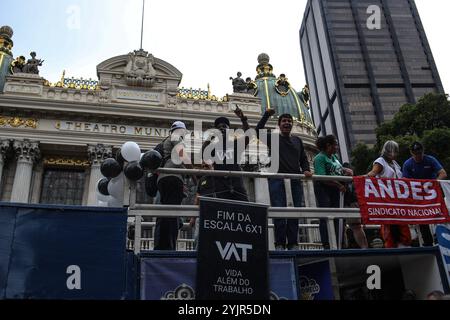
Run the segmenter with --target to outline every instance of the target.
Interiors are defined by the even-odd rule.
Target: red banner
[[[446,206],[439,182],[434,180],[392,179],[382,178],[354,177],[353,179],[361,212],[362,224],[434,224],[450,222],[450,218],[448,210]]]

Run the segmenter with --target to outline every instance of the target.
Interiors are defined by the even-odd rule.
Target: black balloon
[[[158,151],[154,150],[150,150],[145,153],[142,157],[140,161],[140,165],[144,168],[146,168],[150,170],[155,170],[159,168],[161,164],[162,160],[162,156],[161,155]]]
[[[149,195],[151,197],[156,197],[158,190],[157,185],[158,175],[156,174],[150,174],[145,177],[145,190],[148,196]]]
[[[102,164],[100,169],[102,174],[106,177],[109,178],[114,178],[118,176],[121,172],[122,171],[122,167],[119,163],[119,162],[112,158],[107,158]]]
[[[123,167],[125,160],[121,154],[121,149],[119,149],[116,154],[116,159],[120,166]]]
[[[144,173],[143,169],[137,161],[132,161],[134,162],[130,162],[125,166],[124,171],[125,176],[129,179],[135,181],[139,180],[143,175]]]
[[[105,178],[101,178],[103,179],[99,180],[98,185],[97,187],[99,192],[103,195],[107,196],[109,195],[108,188],[109,179]]]

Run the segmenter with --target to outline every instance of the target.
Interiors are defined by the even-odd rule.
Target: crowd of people
[[[383,147],[380,157],[374,161],[372,169],[368,174],[369,177],[386,178],[404,178],[433,180],[435,179],[442,180],[446,178],[447,174],[445,170],[436,158],[425,154],[423,145],[419,142],[414,142],[410,147],[411,158],[406,161],[402,167],[398,164],[396,160],[399,154],[399,145],[394,141],[387,141]],[[411,233],[411,227],[407,225],[383,225],[381,230],[385,248],[393,248],[410,247],[412,242]],[[429,225],[419,225],[420,231],[423,238],[423,244],[426,246],[432,246],[434,241]]]
[[[394,141],[388,141],[384,144],[379,158],[375,159],[371,170],[367,173],[367,177],[388,178],[445,179],[448,175],[437,159],[424,153],[424,146],[418,141],[410,146],[411,157],[401,166],[396,161],[399,154],[399,145]],[[313,176],[303,142],[298,136],[292,135],[293,118],[289,113],[278,116],[279,138],[277,147],[272,149],[271,134],[266,138],[270,157],[277,155],[279,160],[278,173],[289,174],[303,174],[307,179]],[[213,152],[211,158],[203,158],[202,170],[241,171],[241,152],[238,145],[248,146],[249,136],[239,138],[225,134],[230,128],[230,120],[225,117],[220,117],[215,120],[214,127],[220,134],[204,143],[202,151],[209,147]],[[196,204],[200,196],[234,200],[248,202],[249,198],[242,177],[216,177],[205,175],[197,180]],[[317,139],[316,145],[320,152],[313,158],[314,175],[331,176],[353,176],[353,172],[348,164],[342,164],[338,157],[339,146],[335,136],[329,135]],[[352,184],[329,180],[314,182],[314,187],[317,206],[323,208],[358,207]],[[162,154],[164,168],[193,168],[184,150],[183,137],[187,129],[183,122],[176,121],[170,131],[170,136],[155,148]],[[298,207],[305,206],[302,180],[273,178],[269,180],[270,202],[272,207],[285,207],[289,204]],[[299,219],[274,219],[274,243],[276,250],[298,250]],[[175,174],[159,174],[157,181],[160,203],[165,204],[178,205],[182,203],[184,194],[183,176]],[[176,250],[177,235],[182,224],[178,218],[158,218],[156,222],[155,250]],[[406,225],[382,225],[381,234],[386,248],[411,247],[411,227]],[[336,242],[340,248],[344,240],[341,235],[345,234],[343,228],[348,225],[358,246],[363,249],[370,247],[360,219],[350,219],[343,221],[335,218]],[[322,243],[325,249],[330,248],[326,219],[320,219],[319,229]],[[420,229],[425,246],[433,245],[433,236],[428,225],[421,225]],[[255,129],[258,139],[260,130],[264,129],[267,122],[275,113],[273,109],[269,109],[264,114]],[[235,113],[241,120],[243,130],[249,129],[247,118],[240,109],[236,108]],[[174,154],[185,160],[180,164],[175,164],[171,158]],[[191,227],[199,226],[195,219],[190,219]],[[215,161],[215,153],[220,153],[222,161]]]

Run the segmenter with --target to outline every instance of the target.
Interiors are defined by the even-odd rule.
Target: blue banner
[[[139,260],[137,256],[135,255],[133,251],[130,250],[126,252],[127,269],[126,272],[126,291],[124,295],[126,300],[139,300],[138,283],[138,276]]]
[[[193,300],[195,297],[195,292],[196,258],[141,258],[141,300]]]
[[[269,265],[270,295],[270,300],[298,300],[297,287],[297,282],[296,278],[295,269],[294,259],[270,259]]]
[[[9,260],[10,262],[12,244],[14,236],[15,220],[17,209],[12,207],[0,207],[0,299],[4,299],[6,296],[6,289],[9,267]]]
[[[298,271],[300,295],[300,300],[334,300],[334,297],[332,283],[330,268],[328,260],[324,260],[326,261],[315,262],[302,265],[298,265]]]
[[[3,298],[11,299],[126,299],[126,282],[127,260],[125,255],[126,223],[127,216],[126,209],[32,205],[0,204],[0,277],[7,280],[0,283]],[[9,244],[10,249],[4,248]]]
[[[450,285],[450,226],[448,225],[438,225],[436,228],[436,234],[438,241],[440,250],[447,273],[448,280]]]
[[[195,299],[195,286],[196,268],[197,260],[194,258],[164,258],[141,258],[141,300],[190,300]],[[269,268],[270,270],[270,298],[273,300],[297,300],[297,292],[294,265],[293,259],[271,259]]]

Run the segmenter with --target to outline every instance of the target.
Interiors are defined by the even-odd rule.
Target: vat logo
[[[367,20],[367,28],[370,30],[380,30],[381,28],[381,10],[379,6],[375,5],[370,5],[367,9],[366,13],[370,15]]]
[[[229,243],[231,242],[226,243],[225,247],[222,247],[222,244],[218,241],[216,241],[216,244],[222,259],[227,261],[231,260],[231,257],[234,256],[237,262],[247,262],[247,251],[252,249],[252,245],[247,244],[233,243]],[[241,254],[239,254],[238,249],[241,249]]]

